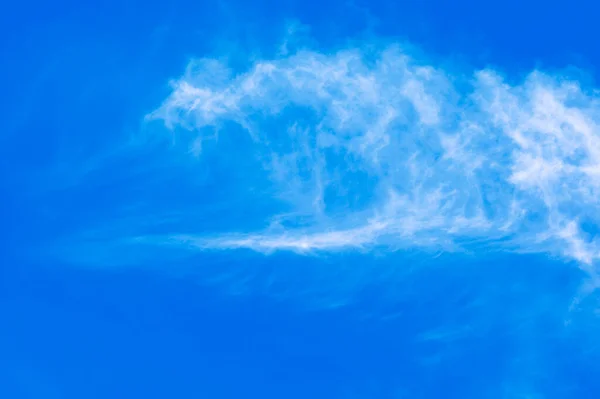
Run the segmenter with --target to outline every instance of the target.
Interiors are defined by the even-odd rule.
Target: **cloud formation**
[[[168,239],[203,249],[247,248],[265,252],[280,250],[303,252],[384,247],[392,250],[413,247],[450,251],[473,248],[544,253],[566,257],[590,268],[600,257],[600,243],[595,235],[600,217],[600,94],[584,88],[576,81],[534,70],[519,83],[509,83],[497,72],[487,69],[461,75],[417,60],[398,46],[365,46],[328,53],[304,50],[275,59],[258,61],[245,71],[235,71],[216,58],[192,61],[184,75],[173,83],[172,93],[148,119],[161,119],[171,129],[182,127],[194,133],[190,145],[198,156],[204,156],[206,141],[215,142],[208,151],[219,151],[219,136],[245,131],[252,142],[243,155],[257,160],[272,189],[273,197],[287,207],[285,212],[274,211],[261,231],[240,231],[218,235],[176,235]]]

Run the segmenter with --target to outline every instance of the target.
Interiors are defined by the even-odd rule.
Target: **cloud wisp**
[[[261,231],[237,231],[230,234],[187,234],[168,237],[172,241],[202,249],[226,249],[245,248],[266,252],[289,250],[303,253],[381,247],[392,249],[419,248],[452,251],[477,247],[498,250],[546,253],[574,260],[589,268],[600,258],[600,243],[595,235],[600,218],[600,93],[584,88],[576,81],[534,70],[518,83],[510,83],[494,70],[486,69],[460,75],[417,60],[397,45],[378,48],[372,46],[350,48],[331,53],[304,50],[275,59],[259,61],[244,71],[234,71],[216,58],[192,61],[184,75],[173,83],[173,93],[147,118],[163,120],[168,128],[183,128],[192,132],[191,147],[200,158],[208,151],[228,151],[218,146],[222,135],[245,133],[252,141],[243,155],[256,160],[262,174],[269,182],[274,198],[286,207],[285,212],[273,211]]]

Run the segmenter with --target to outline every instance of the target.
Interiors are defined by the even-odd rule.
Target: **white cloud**
[[[395,46],[383,48],[352,48],[329,54],[305,50],[276,59],[259,61],[247,71],[234,72],[217,60],[205,59],[192,63],[182,78],[173,83],[173,92],[149,118],[163,120],[168,127],[182,126],[197,132],[196,144],[212,138],[209,129],[219,129],[232,122],[245,129],[255,143],[246,150],[249,157],[260,156],[277,198],[290,206],[291,212],[271,215],[262,231],[213,236],[177,236],[178,240],[199,248],[248,248],[261,251],[289,250],[303,252],[384,246],[394,248],[417,246],[455,250],[468,247],[471,242],[485,243],[487,248],[531,252],[545,252],[574,259],[588,266],[600,259],[600,244],[589,229],[584,234],[582,220],[595,228],[600,220],[600,95],[583,89],[574,81],[533,71],[520,84],[509,84],[494,70],[475,71],[467,77],[455,76],[435,66],[420,63]],[[300,227],[284,227],[298,218],[309,220]]]

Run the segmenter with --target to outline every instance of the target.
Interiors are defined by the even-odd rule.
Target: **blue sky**
[[[599,58],[593,28],[598,7],[592,3],[431,1],[415,2],[176,2],[12,3],[0,18],[4,99],[1,122],[2,265],[0,271],[0,395],[17,398],[194,397],[225,398],[547,398],[596,397],[600,391],[597,306],[600,206],[600,97],[597,86]]]

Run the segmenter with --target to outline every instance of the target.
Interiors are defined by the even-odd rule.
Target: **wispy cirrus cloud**
[[[171,240],[202,249],[248,248],[259,251],[290,250],[300,252],[325,251],[382,246],[392,249],[414,247],[456,250],[478,245],[488,249],[548,253],[576,260],[583,265],[593,265],[600,257],[600,244],[595,234],[600,216],[600,95],[575,81],[534,70],[519,83],[509,83],[497,72],[487,68],[460,75],[412,57],[399,46],[357,46],[332,53],[305,50],[270,60],[259,61],[244,71],[234,71],[217,59],[203,59],[192,62],[183,76],[174,82],[172,94],[147,118],[161,120],[170,128],[183,127],[193,132],[191,145],[199,156],[205,156],[198,143],[213,141],[210,151],[219,151],[219,135],[241,134],[229,131],[227,126],[237,125],[252,139],[243,156],[257,159],[276,199],[287,206],[286,212],[272,212],[261,231],[236,231],[229,234],[172,235]]]

